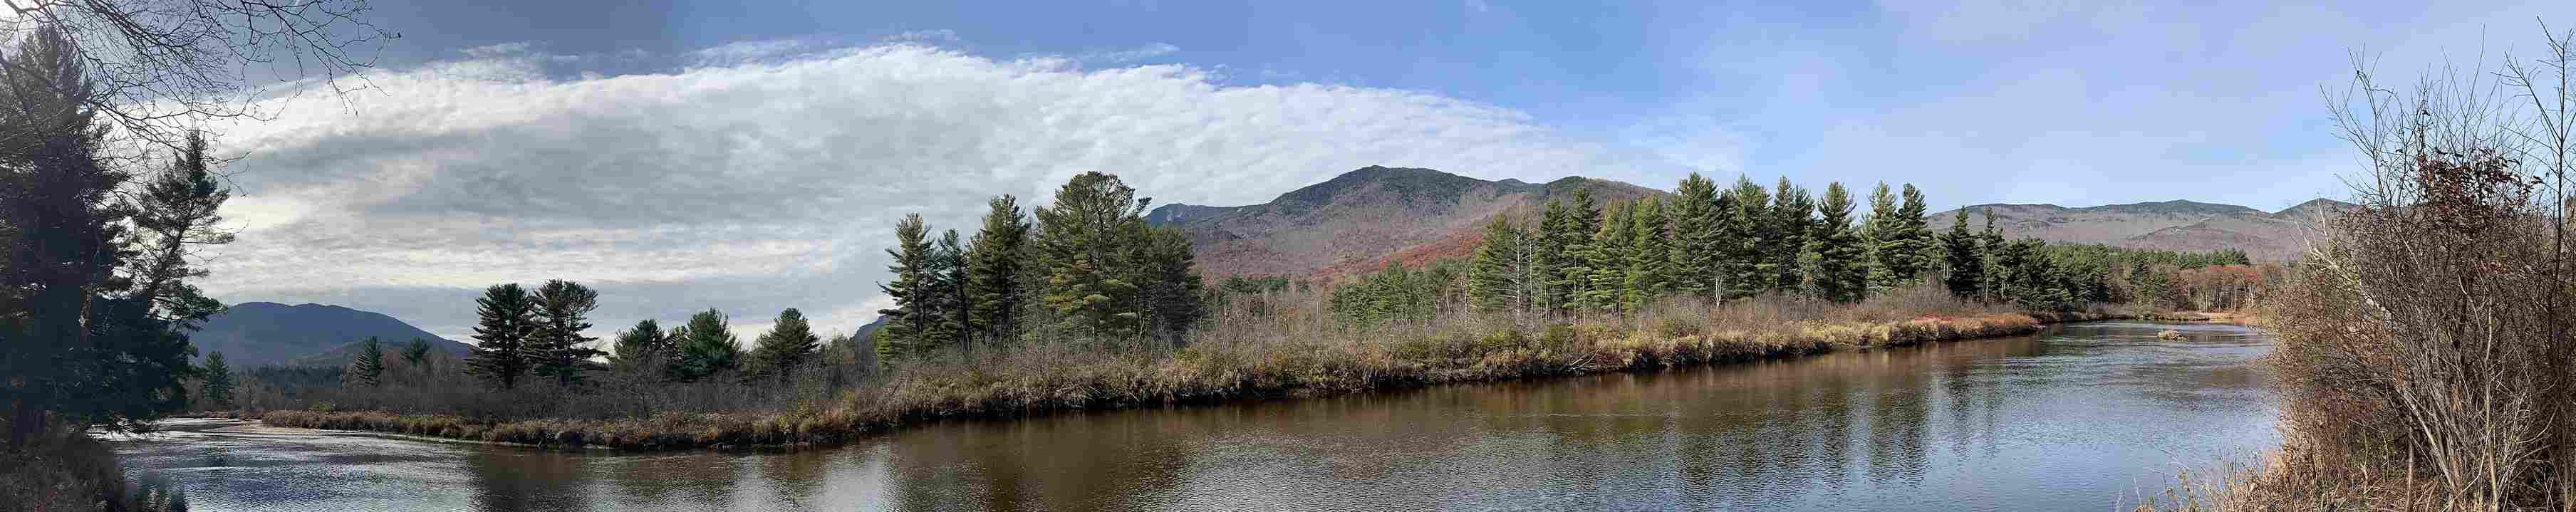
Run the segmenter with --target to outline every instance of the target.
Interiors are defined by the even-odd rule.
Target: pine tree
[[[511,389],[532,364],[527,357],[526,346],[534,330],[535,307],[531,297],[520,285],[513,283],[488,287],[483,297],[478,299],[478,321],[473,337],[477,342],[468,358],[468,372],[478,376],[502,389]]]
[[[1520,316],[1529,310],[1531,299],[1527,282],[1530,278],[1530,248],[1525,231],[1515,225],[1509,214],[1498,216],[1488,224],[1484,240],[1472,257],[1468,291],[1471,301],[1478,309]]]
[[[1546,203],[1537,228],[1524,240],[1529,262],[1527,278],[1532,289],[1529,300],[1531,311],[1544,315],[1564,314],[1569,301],[1563,288],[1558,285],[1560,271],[1566,264],[1566,248],[1577,238],[1571,233],[1573,221],[1569,208],[1562,202],[1552,199]]]
[[[1802,265],[1806,270],[1806,280],[1813,296],[1825,300],[1844,303],[1860,301],[1866,293],[1867,279],[1866,249],[1859,235],[1853,229],[1850,218],[1854,205],[1847,191],[1839,182],[1829,184],[1819,204],[1819,221],[1810,234]]]
[[[370,336],[359,343],[359,350],[344,373],[345,385],[355,385],[375,388],[381,384],[384,365],[381,344],[377,338]]]
[[[1585,280],[1585,288],[1580,300],[1585,310],[1599,312],[1611,312],[1620,305],[1627,279],[1627,269],[1634,246],[1628,235],[1634,203],[1616,203],[1605,210],[1604,217],[1597,227],[1585,254],[1586,266],[1589,272]]]
[[[587,321],[587,315],[597,308],[597,292],[583,285],[563,280],[550,280],[538,288],[533,296],[532,334],[527,339],[525,351],[535,374],[553,378],[558,386],[569,387],[582,381],[586,372],[593,370],[591,359],[606,354],[590,345],[597,339],[582,334],[593,325]]]
[[[2003,232],[1997,225],[1992,212],[1980,210],[1984,218],[1984,227],[1978,239],[1986,271],[1984,275],[1985,282],[1981,284],[1982,294],[1989,301],[2009,301],[2012,297],[2005,291],[2005,277],[2013,267],[2000,259],[2001,254],[2005,248],[2006,240]]]
[[[727,317],[713,308],[694,314],[683,328],[674,331],[683,337],[678,341],[669,373],[676,381],[692,381],[737,368],[743,358],[743,352],[738,337],[731,332]]]
[[[1008,340],[1019,332],[1021,318],[1019,314],[1032,286],[1029,281],[1030,267],[1024,263],[1033,257],[1027,250],[1031,226],[1013,196],[1003,195],[990,201],[981,231],[972,238],[967,255],[972,300],[969,315],[978,321],[980,338],[990,343]]]
[[[1771,287],[1776,266],[1775,260],[1766,257],[1766,226],[1773,217],[1768,193],[1748,178],[1740,176],[1735,185],[1723,194],[1721,202],[1730,207],[1720,226],[1720,253],[1719,274],[1724,282],[1724,298],[1729,301],[1743,300],[1756,296]]]
[[[893,262],[888,269],[894,281],[880,285],[881,290],[892,297],[896,307],[878,311],[887,320],[875,336],[879,361],[888,363],[937,345],[936,331],[940,317],[936,309],[938,298],[934,250],[926,238],[927,229],[918,213],[899,220],[896,226],[897,246],[887,251]]]
[[[1803,252],[1808,232],[1817,222],[1813,217],[1814,199],[1806,189],[1796,186],[1784,176],[1778,182],[1771,208],[1770,232],[1774,239],[1765,241],[1763,251],[1772,259],[1774,271],[1770,283],[1770,292],[1792,295],[1802,288],[1803,270],[1800,265],[1800,257]]]
[[[612,344],[611,364],[622,371],[659,368],[665,363],[670,352],[672,339],[660,328],[657,321],[650,319],[639,320],[632,328],[618,332]]]
[[[201,390],[206,399],[214,408],[229,409],[233,406],[234,396],[234,380],[232,372],[221,352],[210,352],[206,357],[206,363],[200,371],[202,377]]]
[[[1897,252],[1902,235],[1898,232],[1902,229],[1898,219],[1898,208],[1894,193],[1886,183],[1878,182],[1868,198],[1869,214],[1862,222],[1860,233],[1866,252],[1868,290],[1873,295],[1895,287],[1903,278],[1895,274],[1899,261],[1911,256]]]
[[[1943,282],[1952,296],[1964,300],[1978,300],[1983,298],[1981,291],[1985,270],[1983,251],[1980,246],[1979,239],[1968,227],[1966,211],[1962,210],[1954,219],[1954,226],[1941,237],[1945,265],[1948,270]]]
[[[952,229],[944,231],[933,251],[931,272],[935,283],[932,303],[936,321],[935,338],[941,346],[952,345],[964,349],[972,345],[976,328],[974,319],[969,316],[972,302],[970,278],[968,274],[963,245],[959,233]]]
[[[808,321],[797,309],[788,308],[778,316],[771,330],[756,338],[756,346],[752,354],[755,374],[774,377],[784,380],[792,376],[795,369],[812,360],[819,347],[820,339],[811,329]]]
[[[1671,209],[1673,229],[1673,283],[1676,293],[1706,299],[1715,299],[1720,291],[1717,271],[1720,243],[1718,227],[1723,213],[1717,210],[1717,193],[1713,182],[1695,172],[1687,176],[1676,189]]]
[[[1596,238],[1602,219],[1602,213],[1587,188],[1575,188],[1567,208],[1567,223],[1559,234],[1564,239],[1556,242],[1561,248],[1556,278],[1551,284],[1554,293],[1563,298],[1560,306],[1570,312],[1582,313],[1591,310],[1594,293],[1592,282],[1598,242]]]
[[[410,367],[419,368],[425,365],[429,354],[433,347],[428,341],[420,338],[413,338],[402,346],[400,356]]]
[[[1132,244],[1144,230],[1142,216],[1149,201],[1136,198],[1134,191],[1115,176],[1095,171],[1076,176],[1057,190],[1052,205],[1037,209],[1035,246],[1047,266],[1045,285],[1038,302],[1060,317],[1076,333],[1115,339],[1138,335],[1147,324],[1140,286],[1129,280],[1135,277]]]
[[[1624,285],[1623,306],[1630,311],[1640,311],[1669,293],[1669,276],[1673,274],[1670,230],[1662,202],[1650,197],[1640,200],[1632,209],[1627,227],[1630,250],[1626,281]]]
[[[1939,236],[1929,224],[1929,220],[1926,216],[1928,207],[1920,190],[1909,182],[1902,187],[1899,219],[1906,244],[1910,249],[1912,272],[1905,274],[1911,279],[1920,278],[1929,273],[1937,271],[1942,259],[1942,249],[1939,242]]]
[[[1147,327],[1170,344],[1178,345],[1187,330],[1206,314],[1204,281],[1196,270],[1194,250],[1186,235],[1177,229],[1168,227],[1144,228],[1138,226],[1143,232],[1136,243],[1141,253],[1134,258],[1138,264],[1133,282],[1141,283],[1139,293],[1148,322]]]

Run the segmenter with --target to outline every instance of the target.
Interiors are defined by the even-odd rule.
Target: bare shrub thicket
[[[2269,510],[2576,510],[2576,404],[2576,310],[2571,312],[2567,230],[2571,112],[2570,43],[2576,32],[2550,34],[2548,52],[2535,62],[2507,58],[2501,68],[2432,72],[2406,90],[2392,89],[2359,65],[2348,93],[2331,98],[2341,134],[2365,155],[2371,172],[2352,181],[2360,210],[2331,223],[2270,313],[2282,340],[2269,361],[2276,368],[2284,407],[2285,446],[2266,468],[2205,487],[2170,508]]]

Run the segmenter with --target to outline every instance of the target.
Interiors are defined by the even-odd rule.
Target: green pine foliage
[[[1481,310],[1506,313],[1518,317],[1530,312],[1537,287],[1530,286],[1535,279],[1528,233],[1516,224],[1509,214],[1498,216],[1488,224],[1483,242],[1473,254],[1467,288],[1471,303]]]
[[[344,375],[345,384],[369,387],[381,386],[384,368],[383,353],[380,341],[374,337],[368,337],[362,341],[358,352],[353,358]]]
[[[1140,284],[1140,299],[1148,318],[1147,329],[1168,343],[1178,345],[1184,334],[1206,315],[1206,292],[1203,278],[1196,270],[1193,246],[1184,233],[1172,228],[1146,228],[1137,240],[1129,242],[1140,250],[1133,280]]]
[[[1808,190],[1792,183],[1785,176],[1778,180],[1770,210],[1768,238],[1762,242],[1763,252],[1770,258],[1773,270],[1769,291],[1781,294],[1792,294],[1800,290],[1803,283],[1803,272],[1800,263],[1808,233],[1817,222],[1814,218],[1814,199]]]
[[[1858,302],[1867,294],[1867,252],[1862,239],[1850,223],[1854,205],[1847,191],[1839,182],[1829,184],[1818,205],[1818,221],[1809,235],[1802,259],[1807,287],[1811,296],[1820,299],[1840,303]]]
[[[409,365],[416,368],[426,364],[430,353],[433,347],[426,339],[414,338],[403,344],[399,355]]]
[[[784,379],[791,377],[795,370],[812,361],[820,348],[821,338],[813,332],[807,319],[796,308],[788,308],[780,313],[771,330],[756,338],[756,346],[752,353],[753,374]]]
[[[1722,213],[1717,208],[1717,192],[1712,181],[1695,172],[1687,176],[1676,189],[1670,210],[1674,245],[1671,252],[1672,270],[1670,280],[1676,294],[1715,300],[1720,290],[1717,270],[1721,244],[1717,234]]]
[[[1138,251],[1131,247],[1145,230],[1142,216],[1149,201],[1137,198],[1134,190],[1113,175],[1093,172],[1078,175],[1057,190],[1053,205],[1036,209],[1036,245],[1048,270],[1039,302],[1059,318],[1063,328],[1073,333],[1109,339],[1132,337],[1148,326],[1141,287],[1135,282]]]
[[[1631,221],[1635,203],[1617,203],[1605,210],[1604,217],[1597,227],[1584,255],[1586,266],[1590,271],[1586,277],[1584,292],[1577,298],[1583,310],[1589,312],[1609,312],[1617,310],[1624,296],[1628,265],[1635,248],[1628,225]]]
[[[222,352],[210,352],[206,357],[206,362],[199,371],[201,392],[211,408],[220,409],[230,409],[234,404],[235,396],[234,392],[235,382],[232,369],[227,364]]]
[[[1392,262],[1380,270],[1331,288],[1327,297],[1327,308],[1334,318],[1353,329],[1366,330],[1402,324],[1416,324],[1432,320],[1443,312],[1452,311],[1469,304],[1470,275],[1474,273],[1468,262],[1450,258],[1417,269]]]
[[[1980,238],[1968,227],[1967,216],[1963,213],[1954,218],[1954,225],[1940,238],[1944,265],[1947,270],[1942,283],[1953,297],[1970,300],[1981,300],[1985,271],[1986,251],[1980,242]]]
[[[526,346],[535,329],[535,301],[524,288],[516,283],[489,286],[482,297],[477,299],[478,322],[472,336],[477,342],[467,360],[468,372],[501,389],[512,389],[533,364],[528,360]]]
[[[1720,203],[1728,207],[1719,231],[1721,253],[1718,273],[1723,281],[1725,300],[1738,301],[1759,295],[1773,286],[1778,261],[1768,257],[1769,242],[1779,238],[1770,227],[1775,216],[1770,207],[1770,194],[1748,178],[1740,176],[1735,185],[1723,195]]]
[[[655,319],[640,320],[632,327],[617,333],[612,342],[611,365],[618,370],[630,372],[643,369],[654,369],[662,367],[671,351],[672,339],[662,330]]]
[[[523,345],[528,363],[536,375],[552,378],[558,386],[569,387],[585,380],[585,373],[596,369],[591,359],[606,354],[591,345],[597,339],[582,334],[593,325],[586,318],[597,306],[598,295],[596,291],[580,284],[559,279],[547,281],[532,294],[533,314],[530,324],[532,330]]]
[[[1559,248],[1555,278],[1550,284],[1555,302],[1563,313],[1580,314],[1591,309],[1592,286],[1597,232],[1602,222],[1602,213],[1588,189],[1576,188],[1566,206],[1566,222],[1561,228],[1552,229],[1555,240],[1550,241]]]
[[[976,320],[979,339],[1006,340],[1020,332],[1023,306],[1029,299],[1033,266],[1027,264],[1034,256],[1029,250],[1030,223],[1012,196],[1004,195],[991,200],[981,230],[973,237],[967,252],[970,301],[969,318]]]
[[[743,352],[738,337],[730,330],[728,317],[711,308],[692,316],[683,328],[674,331],[679,337],[667,374],[675,380],[687,382],[738,369],[743,360]]]
[[[1671,233],[1663,203],[1650,197],[1639,201],[1629,211],[1626,237],[1630,245],[1621,305],[1627,311],[1640,311],[1657,300],[1669,295],[1671,276],[1677,272],[1673,269]]]
[[[1581,238],[1572,232],[1574,224],[1572,209],[1559,200],[1551,199],[1545,204],[1537,225],[1525,241],[1529,262],[1527,271],[1532,289],[1528,302],[1531,309],[1540,315],[1564,315],[1570,300],[1566,288],[1562,286],[1559,277],[1568,262],[1567,247],[1577,244]]]
[[[940,345],[938,324],[942,316],[937,309],[939,302],[934,250],[927,238],[927,228],[918,213],[899,220],[896,226],[897,246],[886,251],[893,260],[888,269],[894,281],[879,285],[882,291],[892,297],[895,307],[878,311],[887,320],[875,337],[879,361],[890,362]]]

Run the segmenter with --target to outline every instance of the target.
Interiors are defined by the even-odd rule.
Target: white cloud
[[[472,296],[485,284],[570,279],[602,289],[601,334],[646,317],[670,322],[709,306],[728,312],[749,332],[786,307],[801,308],[826,332],[851,330],[874,316],[892,223],[904,213],[921,212],[937,228],[970,229],[986,198],[1008,192],[1038,203],[1065,178],[1084,171],[1115,172],[1159,203],[1250,204],[1354,168],[1375,164],[1432,167],[1491,179],[1669,175],[1674,166],[1653,154],[1567,138],[1518,112],[1426,93],[1317,84],[1224,86],[1199,67],[1163,65],[1087,69],[1060,59],[999,60],[908,43],[869,47],[799,50],[798,57],[603,77],[543,72],[553,61],[520,49],[370,77],[381,90],[351,97],[352,109],[333,99],[280,100],[278,121],[236,126],[222,134],[223,149],[247,155],[232,167],[244,194],[226,210],[245,227],[239,243],[221,249],[205,288],[227,301],[329,302],[396,315],[442,335],[461,337],[472,321]],[[716,50],[727,55],[767,54],[772,45]]]

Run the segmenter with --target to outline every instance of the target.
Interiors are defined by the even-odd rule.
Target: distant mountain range
[[[415,338],[427,340],[440,351],[461,355],[471,348],[464,343],[443,339],[390,316],[333,305],[311,304],[290,305],[268,302],[244,302],[210,318],[200,330],[190,335],[201,356],[218,351],[224,353],[228,364],[237,367],[281,365],[337,365],[346,363],[356,352],[355,343],[372,336],[389,345],[386,350]]]
[[[1573,176],[1538,185],[1515,180],[1487,181],[1429,169],[1370,166],[1283,195],[1265,204],[1224,207],[1169,203],[1148,213],[1149,224],[1182,228],[1196,245],[1200,271],[1212,275],[1331,275],[1372,271],[1389,262],[1415,263],[1470,254],[1481,239],[1484,225],[1498,213],[1534,213],[1549,199],[1585,187],[1604,203],[1667,195],[1665,191],[1613,181]],[[2354,208],[2351,204],[2319,199],[2274,213],[2240,206],[2180,201],[2072,208],[2050,205],[1987,204],[1965,207],[1972,212],[1992,212],[2009,236],[2147,249],[2192,250],[2243,249],[2256,260],[2279,261],[2297,258],[2307,238],[2304,226]],[[1947,229],[1957,209],[1929,216],[1934,229]],[[1971,217],[1972,227],[1982,228],[1982,217]]]
[[[2299,258],[2319,221],[2339,216],[2357,207],[2353,204],[2319,198],[2273,213],[2242,206],[2193,202],[2181,200],[2074,208],[2045,204],[1993,204],[1973,205],[1928,216],[1934,229],[1948,229],[1961,210],[1969,212],[1971,229],[1982,229],[1985,215],[1989,213],[2011,238],[2034,237],[2057,242],[2101,244],[2127,248],[2190,251],[2241,249],[2256,261],[2287,261]]]
[[[1587,188],[1603,204],[1665,194],[1659,190],[1607,180],[1570,177],[1539,185],[1516,180],[1488,181],[1427,169],[1371,166],[1348,172],[1330,180],[1288,192],[1265,204],[1224,207],[1168,203],[1151,211],[1145,220],[1152,225],[1178,227],[1188,234],[1196,248],[1200,271],[1214,275],[1295,275],[1319,272],[1331,274],[1372,271],[1391,261],[1412,263],[1468,254],[1481,239],[1483,225],[1495,215],[1507,212],[1536,212],[1547,199]]]

